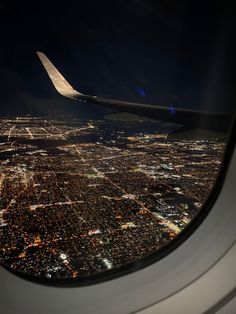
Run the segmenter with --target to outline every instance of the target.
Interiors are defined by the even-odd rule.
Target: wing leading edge
[[[54,86],[61,95],[72,99],[85,101],[106,107],[108,107],[124,111],[165,121],[177,123],[183,125],[187,128],[205,128],[220,131],[227,131],[230,121],[230,117],[219,113],[215,113],[197,110],[178,108],[148,104],[139,103],[123,101],[82,94],[73,88],[43,52],[37,51],[37,54],[44,67]]]

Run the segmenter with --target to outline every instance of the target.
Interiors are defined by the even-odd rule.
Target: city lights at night
[[[171,126],[159,121],[136,121],[128,122],[104,120],[82,120],[69,117],[55,119],[25,116],[21,117],[1,118],[0,173],[0,194],[1,198],[0,221],[0,261],[12,269],[26,272],[39,277],[52,278],[76,278],[102,272],[140,259],[158,250],[177,236],[199,211],[210,192],[219,168],[225,144],[223,138],[213,139],[175,139],[171,134]]]

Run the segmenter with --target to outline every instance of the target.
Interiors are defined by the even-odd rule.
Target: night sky
[[[201,109],[226,113],[231,113],[234,107],[232,89],[235,72],[235,55],[233,51],[233,35],[234,14],[229,6],[226,6],[227,1],[221,1],[221,5],[216,5],[217,1],[165,1],[137,0],[115,1],[77,1],[76,7],[65,1],[50,4],[37,1],[32,1],[26,5],[21,1],[0,1],[0,33],[1,37],[0,60],[0,114],[16,113],[21,114],[75,114],[91,116],[103,114],[104,110],[93,105],[77,103],[66,99],[57,94],[47,76],[35,53],[36,50],[43,51],[58,68],[70,83],[81,92],[110,98],[186,108]]]

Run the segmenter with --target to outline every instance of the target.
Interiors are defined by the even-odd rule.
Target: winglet
[[[82,94],[77,91],[71,86],[57,69],[47,57],[44,53],[38,51],[36,52],[46,71],[50,78],[57,91],[62,95],[66,97],[74,99]]]

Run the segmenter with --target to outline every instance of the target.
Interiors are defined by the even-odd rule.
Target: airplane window
[[[0,2],[1,49],[0,54],[0,258],[1,265],[19,274],[50,282],[55,281],[96,282],[96,278],[106,279],[108,275],[117,276],[126,270],[133,271],[157,260],[165,251],[205,209],[204,204],[210,195],[220,171],[234,110],[230,91],[233,85],[232,18],[226,3],[205,3],[203,7],[188,1],[154,1],[148,0],[102,1],[96,2],[88,0],[79,2],[76,7],[59,3],[52,5],[33,2],[27,5],[5,1]]]

